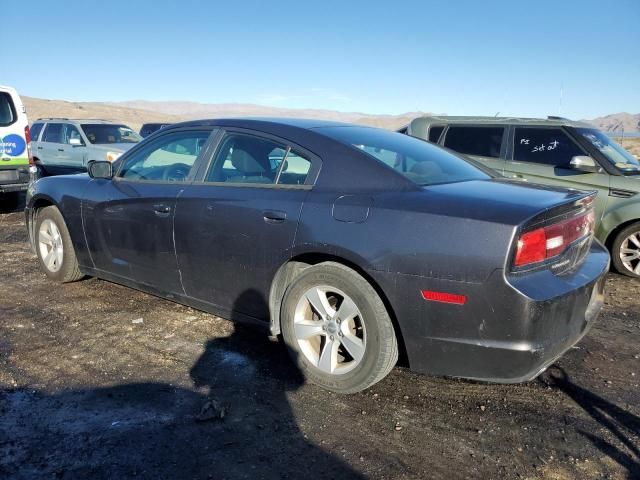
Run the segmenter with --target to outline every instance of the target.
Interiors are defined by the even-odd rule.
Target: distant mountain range
[[[172,123],[191,119],[248,116],[294,117],[324,119],[370,125],[390,129],[396,129],[406,124],[415,117],[430,114],[427,112],[409,112],[398,115],[380,115],[317,109],[291,109],[249,104],[232,103],[222,104],[209,104],[181,101],[160,102],[139,100],[119,102],[70,102],[62,100],[52,100],[29,97],[22,97],[31,121],[44,117],[89,118],[97,118],[121,122],[137,130],[144,122],[163,122]],[[619,132],[623,128],[626,133],[640,131],[640,114],[617,113],[586,121],[607,132]]]
[[[612,114],[590,120],[584,120],[596,126],[606,132],[614,132],[619,133],[623,131],[626,133],[640,132],[640,114],[631,114],[624,112],[620,113]]]

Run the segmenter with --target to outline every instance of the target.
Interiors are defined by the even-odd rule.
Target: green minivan
[[[606,245],[611,253],[613,265],[618,272],[633,277],[640,278],[640,161],[604,133],[590,125],[557,117],[542,119],[486,117],[425,116],[417,118],[398,132],[427,140],[468,156],[507,177],[538,183],[585,190],[597,190],[596,207],[597,222],[596,237]]]

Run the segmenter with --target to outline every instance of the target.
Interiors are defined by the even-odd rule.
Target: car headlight
[[[106,160],[112,162],[118,159],[122,154],[122,152],[113,152],[109,151],[106,155]]]

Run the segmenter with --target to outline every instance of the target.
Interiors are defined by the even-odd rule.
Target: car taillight
[[[593,209],[589,209],[588,211],[571,218],[521,234],[518,240],[514,263],[514,267],[521,267],[545,261],[561,254],[575,241],[581,238],[589,236],[594,232],[595,216]]]
[[[31,138],[29,126],[25,126],[25,141],[26,141],[28,157],[29,161],[29,165],[34,165],[34,163],[31,146]]]

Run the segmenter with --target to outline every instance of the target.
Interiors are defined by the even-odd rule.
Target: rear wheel
[[[327,262],[305,269],[289,286],[284,297],[281,320],[281,328],[284,339],[296,363],[306,378],[323,387],[339,393],[354,393],[365,389],[383,379],[394,366],[398,357],[398,346],[393,326],[385,305],[371,285],[355,271],[338,263]]]
[[[612,261],[616,270],[620,273],[631,277],[640,278],[640,221],[623,229],[616,237],[612,246]]]
[[[80,271],[75,253],[67,227],[61,214],[55,206],[50,206],[38,211],[37,219],[35,227],[35,236],[36,250],[41,266],[48,277],[56,281],[63,283],[77,281],[83,277]]]

